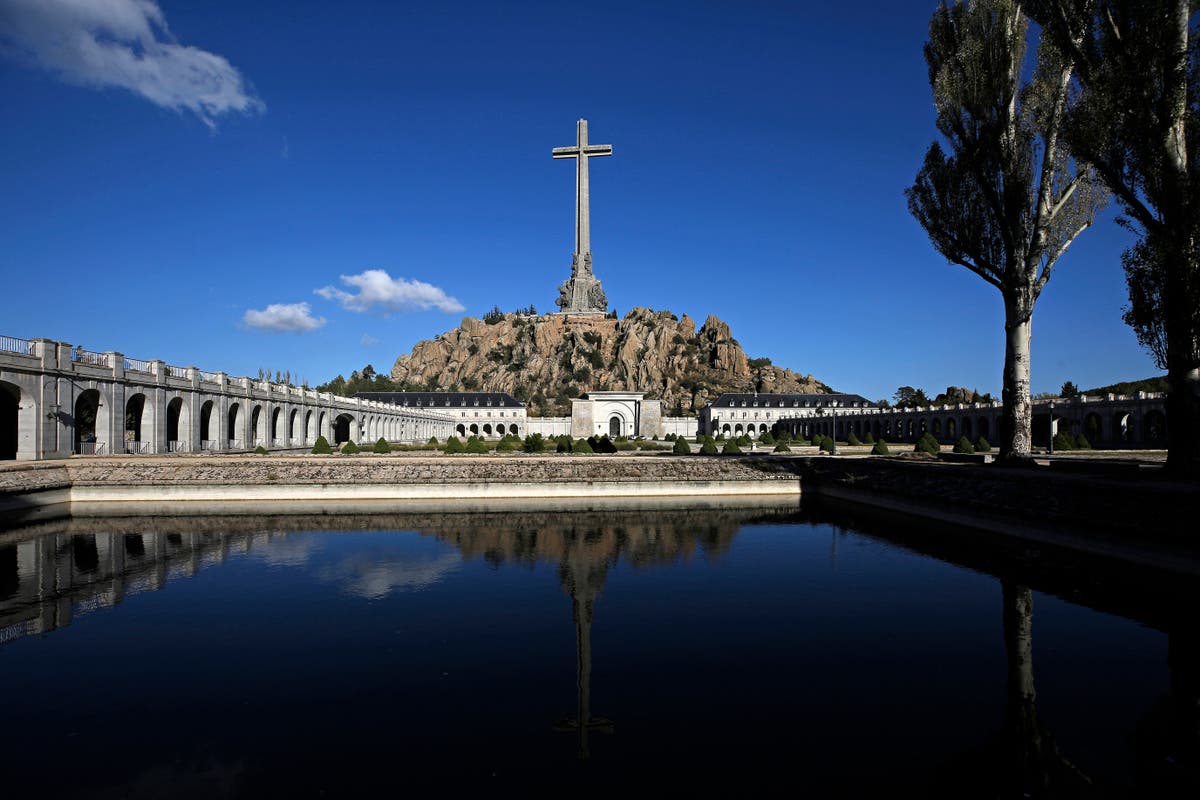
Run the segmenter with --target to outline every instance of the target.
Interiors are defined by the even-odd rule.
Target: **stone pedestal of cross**
[[[576,162],[575,249],[573,256],[571,277],[560,287],[560,297],[555,301],[563,313],[604,313],[607,309],[607,300],[600,283],[593,273],[590,245],[590,194],[588,161],[590,157],[610,156],[614,152],[611,145],[593,145],[588,143],[587,121],[581,118],[577,123],[577,144],[572,147],[552,148],[552,155],[554,159],[574,158]]]

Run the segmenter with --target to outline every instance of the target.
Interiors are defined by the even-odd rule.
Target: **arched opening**
[[[216,437],[212,425],[212,413],[214,409],[214,402],[210,400],[203,403],[200,410],[200,446],[202,451],[212,450],[216,449],[214,445]]]
[[[957,437],[957,422],[953,417],[946,420],[946,433],[947,437],[953,439]]]
[[[469,427],[469,431],[471,435],[478,435],[479,431],[478,425],[473,423]]]
[[[456,433],[460,436],[466,436],[466,426],[460,423],[455,428]]]
[[[514,436],[519,436],[519,429],[517,424],[510,424],[509,429],[510,434]]]
[[[961,435],[967,437],[969,440],[972,436],[972,425],[969,417],[963,417],[961,425]]]
[[[300,413],[298,409],[294,409],[290,412],[289,419],[289,425],[288,425],[290,444],[294,445],[299,444],[302,438],[302,433],[300,427]]]
[[[316,432],[318,436],[324,435],[326,430],[326,415],[324,411],[319,412]],[[315,442],[315,437],[313,441]]]
[[[140,393],[136,393],[127,399],[125,410],[125,452],[130,453],[142,453],[146,444],[142,439],[142,433],[145,402],[145,396]]]
[[[1088,439],[1089,443],[1095,444],[1103,441],[1102,418],[1099,414],[1090,411],[1084,418],[1083,428],[1084,436]]]
[[[485,423],[483,427],[483,432],[485,436],[490,436],[492,433],[492,428],[489,423]]]
[[[282,438],[281,423],[281,409],[277,407],[271,411],[270,433],[271,445],[275,446],[279,444],[279,440]]]
[[[1113,439],[1118,442],[1127,442],[1131,439],[1130,424],[1130,415],[1126,412],[1118,412],[1114,415],[1112,429],[1113,435]]]
[[[982,437],[986,439],[990,435],[988,418],[984,417],[980,417],[978,423],[978,436]]]
[[[314,444],[317,436],[315,425],[316,416],[312,410],[306,411],[304,424],[305,434],[305,444]]]
[[[760,424],[759,427],[759,435],[763,434],[767,432],[767,426],[764,424]]]
[[[20,390],[16,385],[6,382],[0,382],[0,460],[15,460],[18,452],[19,430]]]
[[[339,445],[351,440],[351,431],[353,420],[352,416],[348,414],[340,414],[334,421],[334,444]]]
[[[243,433],[243,412],[239,403],[230,403],[227,414],[227,436],[229,449],[242,449],[244,446]]]
[[[253,441],[247,442],[247,447],[263,445],[265,439],[266,425],[261,405],[255,405],[251,411],[250,424],[251,431],[250,436]]]
[[[942,424],[940,419],[935,418],[932,422],[932,433],[934,437],[939,438],[942,436]]]
[[[618,416],[615,415],[610,418],[608,427],[610,439],[614,439],[622,435],[622,419]]]
[[[168,452],[177,452],[186,449],[186,439],[181,448],[180,437],[181,417],[184,412],[183,398],[177,397],[169,401],[167,408],[166,430],[167,448]]]
[[[84,454],[89,455],[97,453],[101,449],[98,445],[97,426],[100,404],[100,395],[97,389],[89,389],[80,393],[76,399],[73,416],[74,424],[74,444],[73,451],[78,454]]]
[[[505,424],[497,424],[496,429],[496,434],[499,436],[505,436]]]
[[[1151,410],[1146,412],[1143,419],[1144,441],[1151,444],[1159,445],[1165,443],[1167,428],[1167,421],[1163,413],[1157,410]]]
[[[729,424],[725,423],[721,429],[721,433],[727,436],[731,433],[731,429]]]
[[[739,423],[734,426],[734,435],[741,435],[744,431],[742,424]]]

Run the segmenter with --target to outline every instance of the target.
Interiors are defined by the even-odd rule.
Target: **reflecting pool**
[[[798,511],[790,508],[315,516],[77,519],[0,533],[0,785],[8,797],[302,797],[385,796],[469,787],[508,792],[639,792],[648,787],[707,795],[1014,797],[1196,797],[1200,725],[1200,656],[1196,580],[1180,572],[1148,572],[899,518],[852,516],[835,509]]]

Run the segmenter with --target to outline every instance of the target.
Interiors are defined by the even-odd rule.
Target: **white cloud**
[[[117,87],[129,90],[162,107],[193,112],[211,128],[215,117],[229,112],[254,113],[265,107],[246,85],[240,73],[222,56],[175,42],[156,0],[0,0],[0,53],[24,59],[53,72],[68,82],[95,87]]]
[[[446,295],[442,289],[424,282],[399,278],[393,279],[385,270],[373,269],[354,275],[341,275],[340,280],[346,285],[359,290],[356,295],[330,285],[313,291],[327,300],[337,300],[345,310],[357,312],[381,311],[384,315],[394,312],[406,312],[435,308],[447,313],[457,313],[466,309],[457,299]]]
[[[327,320],[323,317],[314,318],[311,314],[310,305],[305,302],[290,304],[270,304],[262,311],[251,309],[247,310],[243,317],[243,323],[252,328],[268,331],[291,332],[306,332],[315,330],[325,325]]]
[[[361,340],[361,344],[365,346],[373,346],[380,343],[379,339],[368,334],[364,334]]]

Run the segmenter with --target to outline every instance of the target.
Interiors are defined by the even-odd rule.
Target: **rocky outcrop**
[[[829,392],[829,387],[817,380],[770,364],[769,359],[748,359],[724,322],[711,315],[699,329],[687,314],[680,318],[669,312],[635,308],[621,320],[594,315],[549,315],[489,314],[486,320],[465,318],[457,329],[418,343],[409,354],[398,358],[390,373],[395,382],[414,388],[468,391],[505,391],[529,403],[531,415],[569,414],[569,400],[591,390],[642,390],[649,398],[662,400],[665,414],[691,414],[721,393],[731,391],[796,392]]]

